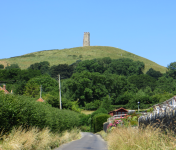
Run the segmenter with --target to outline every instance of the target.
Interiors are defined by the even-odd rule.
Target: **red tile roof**
[[[127,112],[129,111],[125,109],[121,107],[122,108],[120,108],[114,111],[118,111],[122,109],[123,110]]]
[[[36,101],[40,102],[44,102],[45,101],[41,98],[40,98]]]
[[[0,90],[3,90],[5,94],[9,94],[10,93],[6,90],[6,86],[4,84],[3,87],[0,87]]]
[[[127,112],[129,111],[125,109],[121,107],[122,108],[116,109],[118,110],[111,111],[108,113],[115,112],[116,112],[120,110],[123,110]]]

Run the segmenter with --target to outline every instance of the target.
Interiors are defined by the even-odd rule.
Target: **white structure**
[[[88,32],[84,32],[83,43],[83,47],[86,46],[90,46],[90,33]]]

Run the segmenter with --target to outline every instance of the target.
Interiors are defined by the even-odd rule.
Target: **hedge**
[[[25,96],[18,96],[10,94],[5,94],[2,92],[0,92],[0,133],[3,129],[3,131],[7,132],[11,130],[14,126],[18,126],[22,125],[26,127],[31,126],[35,126],[40,128],[41,129],[45,127],[49,127],[53,132],[63,131],[74,127],[79,125],[79,113],[74,112],[69,110],[59,110],[58,108],[54,108],[47,104],[48,103],[36,102],[36,100],[35,100]]]
[[[106,120],[110,117],[112,117],[110,115],[102,113],[95,115],[92,119],[92,124],[93,132],[98,132],[102,130],[103,130],[103,123],[108,121]]]

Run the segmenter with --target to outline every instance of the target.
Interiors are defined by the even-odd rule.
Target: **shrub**
[[[91,114],[91,118],[92,118],[97,114],[101,113],[108,114],[108,111],[104,108],[100,108],[98,109],[94,112]]]
[[[49,127],[50,130],[54,132],[62,131],[73,128],[73,127],[78,126],[79,126],[79,113],[74,112],[69,110],[61,110],[52,107],[46,103],[36,102],[35,100],[25,96],[18,96],[7,94],[6,95],[1,92],[0,93],[0,119],[1,117],[0,126],[0,133],[3,129],[6,132],[10,131],[14,126],[19,127],[17,126],[23,125],[28,127],[29,126],[35,126],[40,128],[41,129],[46,128],[44,127]]]
[[[106,120],[110,117],[112,117],[110,115],[101,113],[96,115],[92,118],[92,124],[93,126],[92,127],[94,132],[98,132],[102,130],[103,130],[103,123],[108,121]]]
[[[4,69],[4,65],[0,64],[0,69]]]
[[[18,64],[12,64],[9,66],[5,67],[5,69],[9,69],[20,68]]]
[[[82,132],[89,132],[90,130],[90,126],[81,126],[80,129]]]
[[[86,126],[90,125],[90,123],[88,121],[91,115],[82,114],[78,117],[80,117],[79,124],[81,126],[85,125]]]
[[[94,102],[86,103],[85,101],[85,109],[88,110],[94,110],[98,109],[101,103],[101,101],[99,100],[95,100]]]

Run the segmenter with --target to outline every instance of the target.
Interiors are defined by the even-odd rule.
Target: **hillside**
[[[138,56],[134,54],[118,48],[105,46],[90,46],[86,47],[80,47],[58,50],[60,49],[52,50],[46,50],[32,53],[20,56],[8,58],[9,59],[2,59],[0,60],[0,64],[8,65],[16,63],[17,64],[22,68],[20,69],[25,69],[29,67],[32,64],[37,62],[46,61],[50,62],[50,65],[67,64],[71,64],[78,60],[82,60],[98,58],[109,57],[113,59],[124,58],[130,58],[134,60],[135,61],[141,61],[145,63],[145,67],[144,74],[150,68],[152,68],[163,73],[167,72],[166,71],[166,67],[161,66],[145,58]]]

